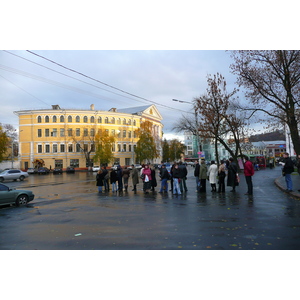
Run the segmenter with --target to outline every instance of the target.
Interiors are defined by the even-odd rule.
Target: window
[[[84,144],[84,150],[83,148],[84,152],[88,152],[88,144]]]
[[[42,145],[38,145],[38,153],[42,153]]]
[[[132,136],[132,132],[130,131],[128,131],[128,138],[131,138]]]
[[[58,151],[57,144],[53,144],[53,153],[57,153]]]
[[[136,126],[136,120],[133,120],[133,126]]]
[[[131,119],[128,120],[128,125],[131,125]]]
[[[72,123],[72,116],[68,116],[68,122],[71,123]]]
[[[93,115],[90,119],[90,123],[95,123],[95,119]]]
[[[53,137],[57,137],[57,129],[52,129],[53,131],[51,133],[52,138]]]
[[[80,144],[78,142],[76,145],[76,152],[80,152],[81,150]]]
[[[45,129],[45,137],[49,137],[50,136],[50,132],[49,129]]]
[[[123,144],[123,151],[126,152],[127,150],[127,145],[125,144]]]
[[[64,128],[60,128],[60,137],[64,137],[65,135],[65,129]]]
[[[111,121],[112,124],[115,124],[115,118],[112,118]]]
[[[60,116],[60,122],[64,122],[64,116]]]
[[[105,129],[105,134],[108,135],[109,135],[109,129]]]
[[[121,120],[122,119],[118,118],[117,123],[119,126],[121,124]]]
[[[42,129],[38,129],[38,137],[42,137]]]
[[[88,117],[86,116],[84,116],[83,121],[85,123],[89,122],[88,121]]]
[[[126,130],[123,130],[123,138],[126,138]]]
[[[95,129],[91,129],[90,132],[90,136],[93,137],[95,136]]]
[[[137,132],[135,130],[134,132],[134,138],[138,137],[137,136]]]
[[[117,146],[118,152],[121,152],[121,144],[118,144]]]
[[[79,166],[79,159],[70,159],[70,166],[74,168],[78,168]]]
[[[58,122],[57,121],[57,117],[55,116],[53,116],[52,121],[54,123]]]
[[[98,119],[98,123],[102,123],[102,117],[99,117]]]
[[[76,128],[76,136],[80,136],[80,128]]]
[[[113,144],[112,147],[112,152],[113,152],[117,151],[115,149],[115,144]]]
[[[48,123],[49,123],[49,116],[46,116],[45,118],[45,122]]]
[[[65,152],[65,145],[64,144],[60,144],[60,152]]]
[[[125,158],[125,165],[130,165],[130,158]]]
[[[132,145],[129,145],[129,147],[128,151],[131,152],[132,152]]]
[[[68,136],[71,137],[73,135],[72,128],[69,128],[68,131]]]
[[[55,160],[55,168],[63,168],[63,160],[57,159],[59,160]]]
[[[95,144],[91,144],[91,152],[95,152]]]
[[[123,125],[126,125],[126,119],[124,117],[123,121]]]
[[[88,129],[86,128],[84,128],[84,136],[87,137],[88,135]]]
[[[42,120],[41,116],[38,116],[37,121],[39,123],[43,122],[42,121]]]
[[[78,116],[76,116],[76,122],[80,123],[78,122],[80,122],[80,117]]]
[[[46,153],[50,153],[50,146],[51,145],[47,144],[45,146],[45,151]]]
[[[73,152],[73,144],[69,144],[68,147],[68,152]]]
[[[115,136],[115,129],[112,129],[111,131],[111,135],[114,136]]]
[[[108,117],[105,118],[105,123],[108,124]]]

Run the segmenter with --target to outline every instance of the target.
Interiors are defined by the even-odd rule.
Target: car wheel
[[[26,195],[22,195],[18,196],[18,197],[16,201],[16,206],[25,205],[27,204],[28,200],[28,196]]]
[[[23,181],[25,178],[23,175],[19,177],[20,181]]]
[[[0,182],[3,182],[4,180],[4,178],[2,177],[0,177]]]

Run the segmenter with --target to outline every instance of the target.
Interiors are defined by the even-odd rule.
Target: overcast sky
[[[11,51],[11,50],[0,51],[0,86],[2,102],[0,117],[1,122],[18,126],[18,118],[12,111],[28,109],[50,108],[54,104],[59,104],[61,108],[70,109],[74,108],[83,109],[89,109],[90,104],[95,104],[95,110],[108,110],[113,107],[120,108],[155,104],[163,117],[164,130],[165,134],[175,134],[171,129],[182,114],[191,112],[192,106],[185,103],[177,103],[171,100],[177,99],[189,102],[205,92],[207,85],[207,75],[219,72],[226,78],[229,91],[235,87],[235,77],[230,73],[229,66],[232,61],[229,52],[218,50],[214,51],[194,50],[159,50],[146,51],[142,50],[128,51],[99,50],[81,51],[76,50],[48,51],[31,51],[56,63],[53,63],[24,50]],[[91,79],[66,69],[67,68],[93,78]],[[102,81],[103,85],[95,80]]]

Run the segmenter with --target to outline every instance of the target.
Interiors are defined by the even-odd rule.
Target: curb
[[[279,178],[276,178],[274,182],[277,187],[281,190],[287,194],[292,196],[298,199],[300,199],[300,194],[296,192],[288,192],[286,191],[286,187],[284,186],[279,182],[282,177],[277,177]]]

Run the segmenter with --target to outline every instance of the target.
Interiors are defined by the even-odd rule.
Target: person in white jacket
[[[218,191],[216,189],[217,178],[218,172],[218,168],[216,164],[215,165],[215,161],[211,161],[211,164],[208,170],[208,174],[210,185],[211,183],[212,190],[210,191],[214,192]]]

